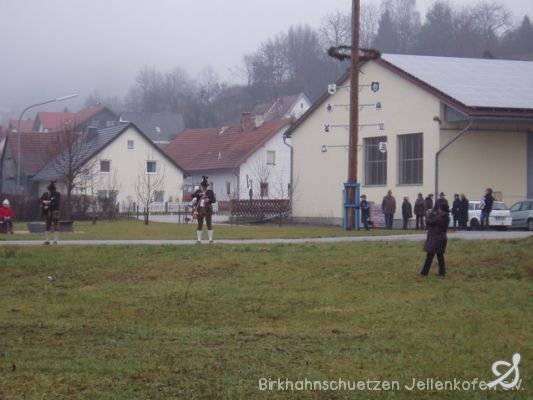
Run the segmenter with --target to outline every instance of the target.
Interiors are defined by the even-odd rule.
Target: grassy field
[[[61,240],[99,240],[130,239],[134,240],[151,239],[171,240],[176,239],[196,239],[196,224],[163,223],[151,222],[147,226],[141,221],[131,220],[99,221],[94,225],[86,221],[78,221],[74,222],[75,233],[62,233]],[[369,235],[389,235],[391,231],[380,229],[368,231],[346,231],[339,227],[332,226],[290,225],[241,225],[237,226],[225,225],[214,225],[216,239],[281,238],[298,238],[344,236]],[[17,223],[14,228],[18,233],[14,235],[0,235],[0,240],[43,240],[44,234],[20,233],[28,230],[25,223]],[[415,233],[416,231],[403,231],[399,230],[391,233]],[[205,231],[203,236],[208,237]]]
[[[193,246],[19,247],[0,247],[0,399],[429,399],[531,399],[533,395],[533,291],[533,239],[514,241],[450,241],[447,256],[449,276],[439,279],[434,268],[425,280],[417,276],[424,256],[420,243],[394,242],[288,245]],[[510,392],[406,390],[413,378],[449,380],[493,380],[491,365],[498,360],[509,360],[516,351],[521,354],[522,391]],[[401,382],[400,390],[375,392],[261,391],[259,384],[261,378],[276,380],[385,380]]]

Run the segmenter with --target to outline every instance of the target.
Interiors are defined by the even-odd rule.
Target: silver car
[[[518,228],[525,228],[530,231],[533,231],[533,199],[528,199],[515,203],[510,209],[512,217],[512,226]]]

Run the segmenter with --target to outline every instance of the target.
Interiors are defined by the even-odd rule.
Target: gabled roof
[[[54,152],[58,152],[62,150],[58,146],[62,133],[20,132],[20,150],[21,162],[20,166],[21,174],[28,176],[33,176],[49,162],[51,158],[55,156]],[[9,132],[7,135],[7,144],[11,151],[13,159],[18,163],[18,150],[19,134],[15,132]]]
[[[483,59],[385,54],[376,62],[403,77],[431,92],[442,100],[468,115],[485,115],[520,116],[524,113],[533,116],[533,62],[506,60]]]
[[[379,59],[366,62],[375,62],[395,73],[405,79],[438,97],[441,101],[472,117],[533,118],[533,62],[486,59],[473,59],[446,57],[420,56],[393,54],[383,54]],[[331,96],[326,90],[312,105],[284,134],[288,137],[318,108]],[[336,82],[337,86],[344,85],[350,77],[350,68]]]
[[[105,110],[113,114],[113,112],[103,105],[83,109],[76,113],[66,112],[38,112],[34,122],[33,130],[37,130],[41,127],[46,130],[51,131],[57,131],[62,130],[65,125],[69,123],[69,128],[75,130],[99,113]]]
[[[84,165],[111,143],[119,137],[130,128],[136,130],[147,142],[152,144],[155,151],[160,154],[182,171],[183,169],[180,165],[171,158],[157,146],[133,123],[129,123],[127,124],[122,124],[112,127],[98,130],[98,133],[93,137],[88,139],[86,135],[81,137],[81,140],[89,140],[81,145],[81,141],[79,146],[83,146],[83,157],[80,157],[79,164]],[[58,175],[55,164],[55,160],[50,160],[38,174],[32,179],[42,181],[58,179]],[[60,154],[56,157],[65,157],[65,154]]]
[[[184,130],[185,126],[183,115],[176,113],[162,113],[130,112],[123,112],[119,114],[122,122],[132,122],[137,126],[153,141],[157,143],[161,142],[168,143]]]
[[[267,103],[258,105],[254,107],[253,112],[255,114],[264,114],[264,121],[272,121],[272,120],[284,118],[285,116],[291,109],[295,104],[295,103],[302,95],[308,102],[307,96],[303,93],[301,93],[296,95],[284,96],[278,98],[272,103]]]
[[[31,132],[33,130],[33,126],[34,122],[32,119],[20,120],[20,130],[19,127],[19,121],[15,119],[10,119],[7,127],[7,131]]]
[[[233,169],[239,166],[265,143],[290,124],[290,120],[276,120],[264,123],[258,127],[252,126],[243,130],[240,125],[203,129],[187,129],[164,148],[166,153],[189,172],[223,169]]]

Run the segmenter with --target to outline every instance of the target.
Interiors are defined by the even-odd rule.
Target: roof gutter
[[[438,197],[439,189],[439,157],[442,152],[471,129],[474,120],[470,119],[468,125],[464,129],[459,132],[460,133],[440,149],[436,152],[435,157],[435,199],[439,198]]]
[[[293,157],[294,149],[292,145],[288,143],[287,142],[288,137],[285,135],[283,135],[283,144],[290,148],[290,180],[289,185],[290,183],[290,189],[288,194],[289,196],[289,210],[292,214],[293,198]]]

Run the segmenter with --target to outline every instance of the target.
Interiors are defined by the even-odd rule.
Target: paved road
[[[356,242],[383,241],[422,241],[426,239],[426,234],[409,234],[405,235],[371,236],[337,237],[280,239],[282,238],[270,239],[215,240],[215,244],[230,244],[234,245],[243,244],[288,244],[321,243]],[[196,240],[70,240],[66,241],[60,241],[59,245],[191,245],[196,244]],[[473,231],[463,231],[448,234],[448,239],[475,240],[520,239],[533,236],[533,232],[515,231],[502,232],[496,231],[483,232]],[[0,240],[0,246],[11,245],[42,245],[43,240],[30,240],[18,241]]]

